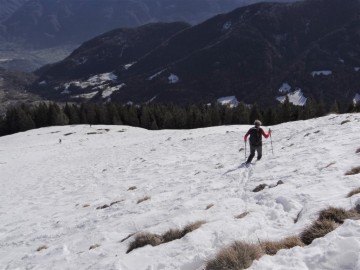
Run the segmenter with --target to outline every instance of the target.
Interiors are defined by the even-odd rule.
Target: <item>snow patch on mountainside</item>
[[[94,92],[86,93],[78,95],[70,96],[73,98],[79,98],[88,99],[92,99],[97,93],[98,95],[98,91],[96,91]]]
[[[68,82],[63,85],[64,89],[60,94],[71,94],[70,87],[73,86],[83,89],[97,90],[90,93],[86,93],[79,95],[75,95],[71,97],[75,98],[82,98],[91,99],[97,94],[99,90],[103,91],[102,95],[103,99],[109,97],[113,92],[117,91],[122,88],[126,84],[112,85],[118,80],[118,76],[111,72],[107,73],[99,74],[89,77],[86,81],[74,81]]]
[[[166,69],[164,69],[160,71],[149,77],[148,76],[148,80],[152,80],[163,73]]]
[[[313,77],[323,75],[323,76],[327,76],[332,75],[332,71],[330,70],[321,70],[319,71],[315,71],[311,72],[311,74]]]
[[[238,106],[239,102],[235,96],[230,96],[226,97],[222,97],[218,99],[217,100],[218,103],[225,106],[234,107]]]
[[[222,30],[223,31],[225,31],[230,29],[232,25],[232,22],[230,21],[228,21],[223,25]]]
[[[95,75],[91,77],[87,80],[89,83],[96,84],[100,84],[104,82],[113,81],[117,80],[118,78],[118,76],[111,72],[110,73],[106,73]]]
[[[290,92],[292,88],[289,84],[285,82],[286,83],[283,83],[279,89],[279,92],[285,94]]]
[[[298,88],[298,89],[293,92],[288,93],[287,95],[278,97],[276,98],[279,102],[284,103],[286,99],[287,96],[288,98],[290,103],[291,103],[297,106],[304,106],[306,103],[307,99],[303,94],[302,90]]]
[[[360,94],[357,93],[354,98],[353,100],[354,104],[358,104],[359,101],[360,103]]]
[[[170,74],[170,77],[169,75],[168,80],[170,84],[174,84],[178,82],[179,82],[179,78],[178,76],[174,74]]]
[[[133,63],[126,64],[124,65],[124,69],[127,70],[137,62],[131,62]]]
[[[115,92],[119,90],[126,85],[123,82],[122,84],[115,86],[105,89],[102,93],[102,98],[106,98],[113,94]]]

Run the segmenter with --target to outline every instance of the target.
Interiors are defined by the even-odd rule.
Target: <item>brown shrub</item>
[[[136,234],[134,233],[129,234],[127,237],[126,237],[121,240],[120,241],[120,242],[124,242],[125,241],[134,235]]]
[[[47,249],[49,248],[45,245],[43,245],[39,246],[36,250],[38,252],[42,251],[43,250]]]
[[[340,208],[330,207],[329,208],[322,210],[319,214],[318,220],[330,220],[335,222],[341,224],[345,221],[344,220],[349,218],[350,217],[348,212],[344,209]]]
[[[199,228],[204,224],[207,222],[203,220],[199,220],[201,221],[194,222],[187,225],[183,228],[183,232],[185,236],[186,234],[191,232]]]
[[[260,258],[263,254],[262,249],[257,245],[244,243],[237,241],[231,245],[219,251],[215,258],[206,264],[205,270],[239,270],[244,269],[250,267],[253,261]]]
[[[237,219],[241,219],[245,217],[250,213],[248,212],[244,212],[234,217]]]
[[[292,248],[296,246],[304,246],[304,244],[298,236],[293,236],[284,239],[280,241],[272,242],[274,241],[269,241],[261,242],[261,246],[264,252],[265,253],[269,255],[275,255],[279,250],[284,249],[288,249]]]
[[[163,241],[162,236],[156,234],[148,233],[141,233],[136,236],[134,241],[130,243],[130,244],[126,253],[128,253],[137,248],[143,247],[147,245],[155,246],[160,245]]]
[[[210,204],[206,206],[205,210],[207,210],[214,206],[214,204]]]
[[[344,175],[352,175],[359,174],[360,172],[360,166],[353,168]]]
[[[325,219],[321,220],[317,220],[300,234],[300,237],[302,241],[305,245],[307,245],[311,244],[314,239],[318,238],[323,237],[330,232],[336,229],[339,225],[339,224],[334,221]]]
[[[258,192],[263,190],[268,186],[265,184],[261,184],[257,186],[253,191],[254,192]]]
[[[348,215],[348,219],[359,220],[360,218],[360,213],[357,208],[358,206],[357,204],[357,207],[348,211],[347,210]]]
[[[90,250],[100,247],[100,245],[98,244],[94,244],[96,245],[92,245],[89,247],[89,251]]]
[[[138,200],[137,203],[138,204],[139,204],[147,200],[151,199],[151,197],[150,196],[147,196],[143,197],[144,198]]]
[[[143,233],[139,234],[136,236],[134,241],[130,243],[127,253],[128,253],[137,248],[139,248],[148,245],[155,246],[175,240],[183,237],[188,233],[193,231],[197,229],[207,222],[203,221],[196,221],[198,222],[191,223],[185,226],[182,230],[176,229],[171,229],[166,232],[162,235],[160,235],[149,233]],[[124,241],[130,237],[130,236],[126,238],[125,237]]]
[[[169,230],[163,234],[163,236],[164,242],[169,242],[178,239],[182,238],[184,236],[184,232],[183,230],[175,229],[171,229]]]
[[[97,210],[104,209],[110,207],[110,206],[106,204],[101,206],[96,207]]]
[[[114,201],[110,203],[110,206],[114,206],[112,205],[117,204],[124,201],[122,200],[116,200],[118,201]]]

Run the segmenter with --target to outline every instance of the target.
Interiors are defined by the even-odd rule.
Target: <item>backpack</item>
[[[250,129],[250,144],[253,146],[258,146],[262,145],[262,135],[261,128],[258,128],[254,127]]]

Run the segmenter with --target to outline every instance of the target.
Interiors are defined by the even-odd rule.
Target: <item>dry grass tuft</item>
[[[169,242],[178,239],[182,238],[185,235],[183,230],[177,229],[171,229],[169,230],[163,234],[164,243],[165,242]]]
[[[347,210],[348,218],[348,219],[359,220],[360,218],[360,213],[357,208],[356,206],[355,208],[348,211]]]
[[[260,258],[263,254],[262,249],[257,245],[244,243],[237,241],[231,245],[223,249],[217,254],[215,258],[207,263],[205,270],[223,270],[227,269],[236,270],[245,269],[251,266],[253,261]]]
[[[261,246],[265,254],[270,255],[275,255],[279,250],[284,249],[288,249],[292,248],[296,246],[300,246],[300,247],[304,246],[304,244],[301,239],[297,236],[292,236],[294,237],[289,237],[284,239],[280,241],[272,242],[274,241],[269,241],[261,242]]]
[[[89,204],[85,204],[84,203],[83,208],[89,207],[91,205]]]
[[[155,234],[149,233],[141,233],[137,235],[136,236],[134,241],[130,243],[127,253],[128,253],[137,248],[139,248],[148,245],[155,246],[182,238],[183,237],[188,233],[189,233],[199,228],[204,224],[207,222],[201,220],[187,225],[181,230],[179,229],[171,229],[166,232],[162,235]],[[130,237],[130,236],[126,238],[125,237],[124,241]]]
[[[128,253],[137,248],[139,248],[148,245],[155,246],[160,245],[163,241],[162,236],[156,234],[148,233],[141,233],[136,236],[134,241],[130,243],[129,247],[126,253]]]
[[[310,226],[301,233],[300,236],[301,239],[304,244],[308,245],[312,243],[314,239],[320,238],[325,236],[327,234],[336,229],[339,225],[339,224],[334,221],[325,219],[321,220],[316,221]]]
[[[258,192],[263,190],[269,185],[263,184],[261,184],[257,186],[253,191],[254,192]]]
[[[100,245],[98,244],[94,244],[96,245],[92,245],[89,247],[89,251],[90,250],[100,247]]]
[[[344,175],[352,175],[359,174],[360,172],[360,166],[353,168]]]
[[[43,250],[47,249],[49,248],[45,245],[43,245],[39,246],[36,250],[38,252],[42,251]]]
[[[349,212],[344,209],[340,208],[330,207],[328,208],[323,210],[319,213],[319,217],[318,219],[319,221],[324,220],[330,220],[335,222],[341,224],[345,221],[344,220],[349,218],[350,217]]]
[[[210,204],[206,206],[205,210],[207,210],[214,206],[214,204]]]
[[[198,221],[197,222],[191,223],[187,225],[183,228],[184,235],[193,231],[201,227],[202,225],[206,223],[206,221],[202,220]]]
[[[109,205],[105,204],[104,205],[96,207],[97,210],[109,208],[107,207],[111,207]]]
[[[132,186],[128,188],[128,191],[134,190],[138,188],[136,186]]]
[[[247,212],[244,212],[234,217],[237,219],[241,219],[245,217],[250,213],[246,211]]]
[[[143,198],[138,200],[137,203],[138,204],[139,204],[152,198],[150,196],[146,196],[144,197]]]
[[[119,203],[123,202],[125,200],[116,200],[118,201],[114,201],[110,203],[110,206],[112,206]]]
[[[127,237],[126,237],[121,240],[120,241],[120,242],[124,242],[125,241],[134,235],[136,234],[134,233],[129,234]]]

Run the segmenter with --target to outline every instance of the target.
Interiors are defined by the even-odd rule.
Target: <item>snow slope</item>
[[[43,128],[0,138],[0,269],[53,269],[198,270],[222,248],[236,240],[256,243],[260,240],[277,240],[299,233],[316,218],[319,211],[328,206],[351,208],[360,200],[360,194],[346,199],[347,192],[360,186],[360,175],[344,176],[345,172],[360,164],[360,155],[354,152],[360,147],[360,114],[330,115],[322,118],[273,126],[273,156],[269,140],[264,141],[264,158],[249,168],[238,168],[245,158],[243,136],[250,126],[226,126],[192,130],[170,131],[151,131],[123,126],[76,126]],[[276,256],[265,256],[252,264],[251,269],[360,269],[360,221],[349,220],[336,230],[306,247],[280,251]],[[125,253],[134,236],[122,241],[130,234],[143,231],[160,234],[172,228],[180,228],[197,220],[207,220],[206,224],[181,239],[154,247],[148,246]],[[285,184],[256,193],[251,191],[260,184],[276,184],[280,179]],[[240,220],[233,217],[246,211],[251,213]],[[112,202],[118,202],[104,210],[95,208]],[[151,196],[150,200],[137,204],[143,196]],[[298,223],[293,222],[300,212]],[[44,244],[47,248],[35,251]],[[215,205],[205,211],[210,204]]]

